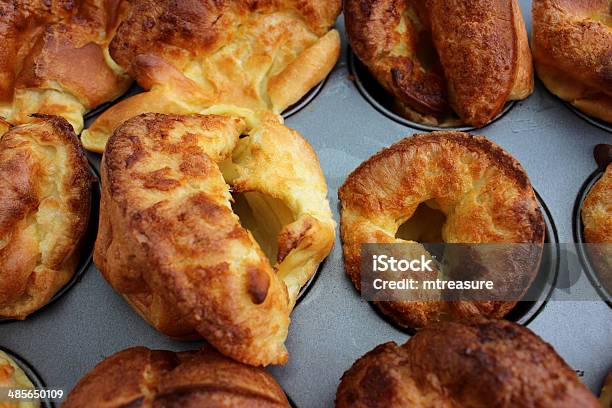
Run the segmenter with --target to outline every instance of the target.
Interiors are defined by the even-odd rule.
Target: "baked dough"
[[[0,350],[0,388],[7,389],[5,388],[20,389],[34,389],[34,386],[20,367],[4,352]],[[0,401],[0,408],[40,408],[40,402],[24,402],[26,401],[16,402]]]
[[[545,236],[545,224],[528,177],[519,163],[501,148],[483,137],[459,132],[435,132],[406,138],[392,146],[381,151],[363,163],[351,173],[339,191],[341,206],[341,233],[346,271],[358,290],[361,290],[360,263],[361,243],[393,243],[408,242],[395,237],[400,226],[414,217],[422,217],[416,212],[419,205],[442,212],[445,216],[438,239],[446,243],[518,243],[543,244]],[[509,301],[469,302],[426,302],[388,301],[373,303],[399,325],[417,328],[442,319],[474,318],[480,316],[500,318],[507,314],[517,302]],[[527,289],[537,273],[538,260],[526,269],[524,263],[508,269],[508,281],[514,282],[517,287]],[[431,221],[423,216],[424,226],[412,240],[418,241],[429,232]]]
[[[111,56],[130,73],[147,92],[121,102],[103,114],[82,136],[82,142],[87,149],[101,153],[109,136],[118,125],[137,114],[148,112],[181,114],[196,113],[213,104],[230,104],[256,110],[269,110],[277,114],[298,101],[312,88],[326,77],[338,60],[340,49],[340,38],[337,30],[330,30],[341,9],[341,0],[267,0],[263,1],[241,0],[204,1],[136,0],[127,19],[120,27],[111,44]]]
[[[331,249],[335,235],[335,226],[326,196],[327,187],[314,150],[298,133],[283,126],[278,116],[267,113],[257,116],[248,110],[217,106],[207,115],[178,116],[149,113],[132,118],[116,130],[107,145],[101,168],[103,187],[99,233],[94,254],[95,264],[112,286],[128,300],[137,311],[157,329],[173,337],[184,338],[199,334],[225,355],[251,365],[279,364],[288,360],[285,345],[290,315],[300,289],[310,278]],[[242,192],[262,230],[246,230],[232,208],[233,194]],[[260,246],[253,236],[265,243]]]
[[[429,125],[454,126],[462,123],[478,127],[484,126],[496,117],[508,101],[524,99],[533,92],[533,68],[524,22],[516,0],[346,0],[344,10],[348,37],[353,51],[392,97],[400,114],[411,120]]]
[[[582,213],[582,218],[584,225],[584,232],[585,240],[589,243],[612,243],[612,164],[607,166],[606,170],[602,176],[593,186],[587,195],[583,204]]]
[[[92,174],[77,137],[69,123],[61,117],[36,115],[31,123],[12,128],[0,138],[0,232],[0,317],[22,319],[46,304],[57,291],[68,282],[75,272],[79,257],[78,246],[87,228],[90,214]]]
[[[444,408],[467,407],[477,408],[502,407],[568,407],[599,408],[598,400],[578,379],[575,373],[551,347],[531,331],[511,322],[482,320],[477,322],[464,324],[448,322],[431,326],[420,331],[401,347],[391,342],[380,345],[360,358],[343,376],[337,392],[336,408],[386,407],[439,407]]]
[[[40,113],[64,116],[79,134],[83,126],[83,115],[88,111],[123,94],[132,80],[114,63],[108,53],[108,45],[122,16],[126,12],[127,2],[122,0],[56,0],[50,1],[32,0],[4,1],[0,2],[0,34],[3,44],[0,50],[0,116],[15,124],[30,122],[30,113]]]
[[[213,407],[218,408],[251,407],[272,408],[291,407],[282,389],[270,374],[263,369],[243,365],[222,356],[209,346],[204,346],[199,352],[176,352],[152,350],[142,347],[131,348],[114,354],[103,361],[81,379],[62,406],[64,408],[83,408],[92,406],[110,408],[138,407],[142,408],[163,407]]]
[[[612,3],[608,0],[533,0],[533,53],[538,76],[552,93],[563,99],[590,116],[612,123]]]
[[[597,274],[600,282],[611,295],[612,293],[612,164],[607,166],[606,170],[600,179],[596,182],[587,195],[583,203],[582,210],[582,219],[584,227],[583,234],[587,245],[586,249],[590,259],[590,262]]]

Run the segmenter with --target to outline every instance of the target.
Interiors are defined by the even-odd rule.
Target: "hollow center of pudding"
[[[395,237],[399,239],[410,241],[414,241],[422,243],[443,243],[442,232],[443,225],[446,221],[446,215],[441,211],[435,208],[436,206],[434,202],[428,201],[419,204],[413,215],[407,220],[401,224],[396,233]]]
[[[233,211],[238,215],[241,224],[245,229],[249,230],[272,265],[276,265],[278,253],[278,236],[284,226],[294,221],[291,211],[282,201],[260,192],[248,192],[244,193],[233,193],[234,202],[232,205]]]
[[[408,5],[402,16],[398,30],[399,35],[407,35],[411,39],[407,48],[401,54],[411,54],[420,64],[426,70],[432,70],[438,72],[442,71],[440,59],[434,45],[430,28],[424,22],[423,18],[427,12],[423,5],[417,3]]]

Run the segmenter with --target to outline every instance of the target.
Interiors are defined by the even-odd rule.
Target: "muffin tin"
[[[198,348],[201,342],[176,342],[152,329],[106,282],[92,265],[73,288],[59,300],[23,322],[11,322],[0,326],[0,343],[26,357],[45,378],[49,387],[70,391],[79,379],[101,360],[117,351],[136,345],[179,351]],[[286,366],[269,368],[297,407],[331,407],[341,375],[357,358],[377,345],[388,341],[405,342],[410,334],[387,322],[357,292],[344,272],[341,243],[338,237],[333,249],[293,312],[287,345],[290,355]],[[609,142],[612,134],[582,119],[536,81],[536,91],[527,100],[515,103],[504,115],[486,127],[472,133],[484,135],[503,147],[522,163],[548,212],[549,240],[554,243],[573,243],[573,208],[582,186],[593,171],[592,150],[596,144]],[[339,220],[338,189],[352,170],[379,150],[407,136],[424,132],[425,127],[394,120],[374,108],[357,87],[362,77],[356,78],[349,68],[349,51],[341,17],[336,24],[343,36],[343,50],[338,64],[318,92],[313,91],[303,100],[299,110],[287,118],[286,124],[302,133],[315,148],[328,183],[330,202],[335,220]],[[605,376],[612,367],[612,310],[602,301],[575,301],[549,300],[549,292],[540,301],[515,317],[550,343],[565,360],[578,371],[584,382],[597,393]],[[528,26],[530,21],[530,1],[520,1]],[[100,155],[88,154],[94,166],[99,167]]]

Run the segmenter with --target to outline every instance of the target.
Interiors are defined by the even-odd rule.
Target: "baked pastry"
[[[459,132],[435,132],[406,138],[370,158],[351,173],[339,191],[341,206],[341,233],[346,271],[357,289],[361,290],[360,256],[362,243],[433,242],[456,243],[528,243],[539,252],[527,263],[513,262],[505,270],[505,281],[522,290],[527,290],[537,273],[545,232],[545,224],[528,177],[519,163],[501,148],[483,137]],[[507,314],[517,302],[509,299],[475,302],[460,301],[454,302],[437,301],[425,302],[399,300],[374,302],[379,309],[400,325],[417,328],[442,319],[466,319],[480,316],[500,318]],[[395,238],[401,225],[408,225],[404,239]]]
[[[517,0],[479,0],[475,1],[455,0],[345,0],[344,13],[348,38],[353,51],[393,99],[397,112],[410,120],[430,125],[455,126],[462,123],[478,127],[484,126],[496,117],[508,101],[524,99],[533,92],[533,70],[525,26]]]
[[[612,164],[609,164],[601,178],[595,183],[587,195],[582,206],[581,214],[584,227],[583,232],[590,261],[599,278],[600,283],[612,295],[612,176]]]
[[[123,0],[55,0],[51,1],[29,0],[10,1],[4,0],[0,2],[0,36],[3,42],[0,52],[0,116],[14,124],[29,122],[31,113],[59,115],[67,119],[78,133],[83,127],[83,115],[88,111],[123,94],[132,80],[108,56],[108,45],[122,16],[126,12],[127,2]]]
[[[140,113],[151,112],[181,114],[198,112],[212,104],[230,104],[256,110],[269,110],[277,114],[298,101],[312,88],[326,77],[339,57],[340,39],[337,30],[330,30],[341,9],[341,0],[280,0],[266,1],[238,0],[177,2],[169,0],[137,0],[132,2],[131,12],[119,29],[111,44],[111,56],[133,76],[147,92],[121,102],[103,114],[82,136],[83,146],[92,151],[101,152],[113,129],[126,120]]]
[[[0,228],[0,317],[22,319],[46,304],[57,291],[68,282],[75,272],[79,256],[78,249],[80,241],[87,228],[90,214],[92,176],[87,161],[72,127],[65,119],[55,116],[36,115],[31,123],[12,128],[0,138]]]
[[[7,389],[34,389],[34,386],[30,380],[20,367],[4,352],[0,350],[0,388]],[[20,401],[18,402],[0,400],[0,408],[37,408],[41,406],[39,402]]]
[[[606,378],[601,390],[600,397],[600,403],[603,408],[612,408],[612,370]]]
[[[95,264],[109,282],[155,328],[171,337],[184,338],[199,334],[225,355],[251,365],[279,364],[288,360],[284,342],[288,332],[289,316],[301,287],[307,282],[330,251],[335,237],[335,226],[326,197],[327,187],[314,151],[298,133],[283,126],[278,116],[266,113],[258,117],[245,110],[216,107],[209,114],[188,116],[144,114],[127,121],[116,130],[108,143],[101,166],[103,188],[99,232],[94,255]],[[239,217],[233,211],[230,191],[248,203],[251,216]]]
[[[602,176],[593,186],[587,195],[583,204],[582,213],[582,218],[584,225],[584,234],[586,242],[591,243],[612,243],[612,163],[606,167]]]
[[[612,124],[612,7],[609,0],[533,0],[533,34],[532,45],[536,69],[539,77],[549,90],[563,100],[568,102],[588,115]]]
[[[244,365],[222,356],[209,346],[204,346],[199,352],[176,352],[153,350],[142,347],[130,348],[112,355],[100,363],[81,379],[62,406],[64,408],[99,407],[112,408],[135,407],[147,408],[158,407],[259,407],[264,408],[291,407],[282,389],[270,374],[263,369]]]
[[[578,379],[575,373],[551,347],[528,329],[507,321],[483,320],[464,324],[449,322],[437,324],[421,330],[401,347],[392,342],[380,345],[360,358],[343,376],[336,397],[336,408],[385,407],[518,407],[594,407],[599,407],[597,399]]]

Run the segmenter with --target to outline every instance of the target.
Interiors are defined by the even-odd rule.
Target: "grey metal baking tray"
[[[92,266],[72,288],[60,299],[25,321],[0,325],[0,344],[24,357],[41,375],[48,387],[70,390],[83,375],[104,358],[120,350],[137,345],[178,351],[197,348],[200,342],[176,342],[157,332],[133,311]],[[290,361],[284,367],[270,367],[271,371],[298,407],[332,407],[340,377],[357,358],[377,345],[387,341],[405,342],[410,335],[388,323],[358,294],[344,272],[340,240],[336,239],[334,248],[320,269],[319,275],[294,311],[287,344],[290,354]],[[535,93],[526,100],[513,104],[504,115],[490,125],[472,133],[484,135],[503,147],[521,162],[548,209],[560,243],[574,243],[572,221],[574,204],[583,185],[596,168],[592,158],[593,146],[611,141],[612,134],[577,115],[538,83]],[[286,120],[286,124],[302,133],[316,149],[329,186],[329,198],[335,219],[339,220],[337,191],[352,170],[376,152],[404,137],[424,131],[398,123],[370,104],[359,90],[349,69],[348,49],[341,16],[337,24],[343,36],[343,51],[338,64],[313,100]],[[550,300],[527,325],[551,345],[578,372],[582,380],[597,393],[605,376],[612,367],[612,309],[602,301],[558,301]],[[530,1],[520,1],[528,26],[531,19]],[[100,155],[88,155],[95,166],[99,165]]]

